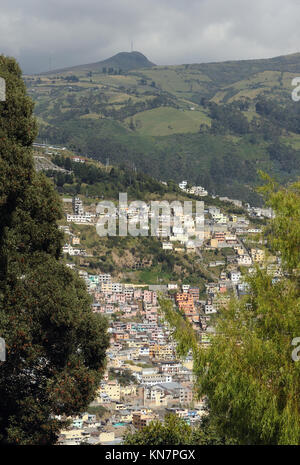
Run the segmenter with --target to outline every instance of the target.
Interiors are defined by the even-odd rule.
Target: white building
[[[179,285],[170,283],[166,286],[168,286],[168,290],[177,290],[178,288],[178,286]]]
[[[121,293],[123,289],[123,285],[120,283],[113,282],[112,285],[112,292],[119,293]]]
[[[179,183],[179,188],[183,190],[185,190],[188,183],[187,181],[181,181],[183,182]]]
[[[241,272],[239,271],[234,271],[230,272],[230,278],[232,282],[232,283],[236,284],[240,282],[241,278]]]
[[[91,224],[93,221],[93,217],[95,217],[96,216],[89,213],[84,213],[83,215],[67,214],[67,222],[72,222],[76,224]]]
[[[207,190],[205,190],[205,188],[201,186],[193,186],[187,191],[190,193],[199,196],[207,196],[208,194]]]
[[[251,266],[252,264],[252,260],[250,256],[246,254],[244,255],[242,255],[238,257],[238,265],[247,266]]]
[[[209,302],[205,304],[204,310],[206,315],[213,314],[217,312],[217,311],[214,305],[210,302]]]
[[[101,283],[111,282],[111,275],[109,274],[99,274],[98,277],[98,282]]]

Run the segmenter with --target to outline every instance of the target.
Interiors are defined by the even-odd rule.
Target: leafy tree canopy
[[[63,237],[57,226],[57,220],[62,217],[60,200],[51,183],[45,176],[34,171],[31,145],[36,135],[36,123],[32,116],[33,104],[26,94],[19,67],[13,59],[0,56],[0,76],[6,80],[6,101],[0,103],[0,334],[6,341],[7,361],[0,363],[0,444],[53,444],[65,423],[57,416],[76,414],[86,408],[93,398],[105,366],[105,354],[108,343],[106,320],[92,313],[90,299],[82,281],[59,261]]]
[[[210,407],[210,415],[219,435],[232,438],[239,444],[300,444],[300,363],[292,360],[293,339],[300,336],[300,289],[299,282],[300,260],[300,182],[296,183],[286,188],[279,188],[269,179],[267,184],[262,190],[267,199],[267,203],[274,209],[275,217],[270,222],[265,232],[265,237],[270,248],[281,258],[282,276],[280,280],[274,280],[264,267],[256,269],[255,273],[246,277],[249,284],[249,294],[240,300],[233,299],[227,309],[221,309],[213,322],[214,332],[210,333],[210,346],[205,349],[201,347],[189,324],[179,312],[174,311],[170,301],[162,301],[161,305],[167,319],[173,328],[173,335],[179,343],[178,348],[181,354],[185,354],[192,349],[198,395],[207,395]]]

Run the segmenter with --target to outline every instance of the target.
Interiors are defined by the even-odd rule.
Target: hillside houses
[[[213,316],[228,306],[231,297],[240,298],[249,292],[249,287],[243,276],[245,270],[255,272],[255,268],[264,266],[266,255],[262,245],[255,242],[262,229],[253,225],[246,214],[231,214],[213,205],[208,205],[205,210],[203,241],[197,244],[194,223],[180,214],[180,221],[168,227],[167,218],[163,216],[156,226],[162,250],[171,255],[179,251],[184,254],[184,260],[199,261],[204,272],[199,279],[194,275],[190,282],[185,275],[178,279],[170,275],[170,283],[164,276],[160,285],[149,284],[141,281],[127,282],[121,274],[98,272],[93,268],[79,269],[77,264],[70,264],[81,276],[92,299],[92,311],[106,316],[109,323],[110,346],[107,351],[107,370],[99,386],[93,407],[103,407],[107,413],[105,420],[91,417],[74,418],[70,429],[61,432],[60,443],[65,444],[87,442],[91,444],[114,443],[121,440],[127,425],[140,430],[155,418],[163,419],[166,412],[173,411],[191,424],[197,423],[205,413],[203,399],[198,400],[194,392],[191,353],[182,361],[176,353],[177,344],[172,338],[172,332],[160,313],[159,298],[161,293],[191,324],[202,347],[208,347],[215,332]],[[67,225],[62,228],[67,237],[63,252],[70,255],[85,254],[83,235],[70,233],[71,225]],[[78,224],[93,224],[98,215],[86,214],[81,199],[73,198],[72,203],[73,213],[67,222],[78,220]],[[149,208],[138,209],[133,206],[113,212],[116,218],[137,219],[144,221],[154,219]],[[273,280],[281,279],[280,262],[276,259],[266,268]],[[146,263],[141,259],[136,269],[145,269]],[[195,195],[201,195],[200,191],[194,190]],[[80,216],[85,218],[81,223]],[[187,183],[182,186],[186,190]]]

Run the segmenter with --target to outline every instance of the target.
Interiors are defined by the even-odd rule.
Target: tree
[[[72,167],[72,165],[70,157],[67,157],[65,160],[65,161],[64,165],[66,170],[71,171]]]
[[[157,420],[152,422],[140,431],[133,433],[129,432],[124,436],[124,445],[181,445],[185,444],[187,445],[191,443],[192,430],[190,426],[182,419],[173,414],[167,415],[166,416],[164,424]]]
[[[150,422],[150,424],[139,431],[134,432],[128,431],[124,437],[124,444],[127,445],[207,445],[218,445],[233,444],[234,440],[227,440],[219,435],[215,428],[211,423],[210,416],[205,416],[197,426],[191,427],[185,420],[180,418],[175,414],[167,414],[163,423],[158,420]]]
[[[265,232],[268,247],[281,258],[283,275],[279,281],[275,280],[265,268],[257,268],[254,274],[247,276],[249,287],[248,295],[240,300],[233,299],[227,309],[221,309],[213,324],[216,333],[210,335],[210,346],[206,349],[202,349],[190,325],[179,312],[174,311],[170,302],[162,301],[162,307],[165,312],[166,318],[174,329],[174,337],[179,343],[178,349],[181,354],[186,354],[191,348],[193,355],[197,390],[199,395],[206,395],[209,402],[211,419],[219,434],[231,437],[239,444],[300,444],[300,364],[292,359],[293,339],[300,336],[300,300],[299,296],[300,248],[300,182],[296,183],[286,188],[279,188],[268,178],[268,183],[262,190],[267,199],[267,203],[275,212],[275,217],[270,222]]]
[[[132,117],[130,120],[129,128],[133,131],[135,130],[135,125]]]
[[[36,134],[36,124],[32,116],[33,104],[27,96],[19,67],[13,59],[0,56],[0,74],[6,81],[6,102],[0,102],[0,334],[6,341],[7,360],[0,364],[0,444],[51,444],[56,441],[59,431],[66,424],[56,416],[76,414],[85,409],[94,397],[105,366],[105,354],[108,343],[106,320],[92,313],[90,298],[83,283],[75,273],[64,266],[60,261],[63,236],[57,225],[57,220],[61,218],[61,203],[50,182],[45,176],[34,171],[31,146]]]

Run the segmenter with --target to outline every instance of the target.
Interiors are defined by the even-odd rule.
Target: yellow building
[[[153,420],[158,419],[158,415],[153,413],[134,412],[133,415],[133,424],[136,429],[140,430],[146,426],[152,421],[155,421]]]
[[[210,240],[210,245],[211,247],[216,248],[218,247],[218,243],[219,243],[218,239],[213,238],[213,239]]]
[[[136,385],[130,385],[126,386],[121,386],[120,389],[120,395],[123,396],[135,396],[136,394],[136,389],[137,391]]]
[[[228,306],[230,302],[230,297],[231,296],[222,294],[223,295],[218,294],[213,301],[213,304],[217,310],[223,308],[228,308]]]
[[[82,442],[86,439],[90,437],[90,435],[85,432],[84,429],[71,429],[69,430],[62,430],[60,433],[60,437],[59,442],[61,443],[78,444]]]
[[[100,443],[103,443],[110,442],[114,441],[115,437],[115,433],[113,431],[111,432],[101,432],[99,435],[99,439]]]
[[[112,283],[110,282],[106,283],[101,283],[101,288],[102,292],[112,292]]]
[[[172,346],[168,345],[163,345],[155,344],[149,348],[149,357],[152,358],[162,360],[168,360],[173,359],[174,355],[174,352]]]
[[[204,240],[206,240],[210,239],[212,234],[210,230],[204,230]]]
[[[98,397],[100,397],[100,394],[106,394],[113,401],[119,401],[121,396],[121,388],[119,384],[115,381],[110,381],[103,384],[98,391]]]
[[[234,247],[234,249],[237,253],[239,255],[244,255],[245,253],[244,249],[242,247],[238,246]]]
[[[122,412],[121,411],[120,420],[125,423],[129,423],[133,421],[133,414],[131,413],[126,412],[128,413]]]
[[[251,249],[251,256],[254,262],[260,263],[264,261],[265,259],[265,251],[261,249]]]

